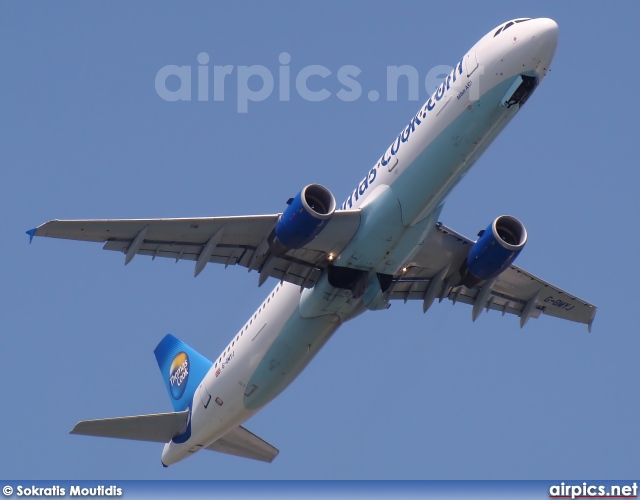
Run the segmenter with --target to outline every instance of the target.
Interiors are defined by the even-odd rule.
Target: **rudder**
[[[159,367],[174,409],[177,412],[187,409],[199,384],[210,369],[213,363],[208,359],[171,334],[167,334],[156,347],[154,351]]]

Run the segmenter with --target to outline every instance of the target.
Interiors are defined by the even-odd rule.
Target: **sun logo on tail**
[[[179,400],[185,392],[189,375],[190,363],[189,358],[185,352],[179,352],[174,358],[170,367],[169,382],[171,395],[174,399]]]

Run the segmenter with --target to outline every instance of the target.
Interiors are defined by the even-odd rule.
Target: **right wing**
[[[344,210],[335,212],[329,222],[319,235],[301,249],[289,251],[283,255],[275,256],[269,250],[269,240],[281,214],[250,216],[204,218],[117,220],[53,220],[27,232],[32,237],[39,236],[105,243],[103,249],[125,252],[125,265],[137,254],[169,258],[196,261],[195,276],[199,274],[209,262],[227,265],[238,265],[260,272],[260,286],[269,276],[304,287],[312,287],[330,260],[330,256],[339,254],[352,238],[360,224],[360,210]]]

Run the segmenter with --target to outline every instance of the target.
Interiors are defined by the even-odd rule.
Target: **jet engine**
[[[275,237],[271,247],[275,254],[282,254],[289,250],[301,248],[308,243],[320,233],[335,212],[336,204],[335,198],[329,190],[320,184],[310,184],[305,187],[294,197],[287,201],[288,206],[277,223],[274,231]]]
[[[481,281],[493,279],[505,270],[511,265],[526,243],[527,237],[527,232],[523,224],[513,216],[499,216],[484,230],[479,233],[479,238],[471,248],[462,270],[462,284],[470,289]]]

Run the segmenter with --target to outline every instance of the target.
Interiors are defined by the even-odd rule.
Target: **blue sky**
[[[638,354],[640,350],[637,322],[638,175],[636,147],[637,5],[630,3],[537,2],[427,3],[418,2],[220,3],[5,3],[0,5],[0,123],[2,262],[3,379],[1,476],[14,479],[407,479],[629,478],[638,472]],[[422,88],[417,102],[401,89],[397,101],[367,99],[369,89],[385,94],[386,66],[413,65],[423,79],[435,65],[453,65],[481,36],[507,19],[526,16],[555,18],[560,27],[560,42],[551,73],[523,109],[451,195],[441,216],[444,223],[471,237],[498,215],[510,213],[525,222],[530,240],[516,264],[600,307],[593,329],[545,317],[519,328],[518,319],[489,312],[472,324],[470,306],[441,303],[423,316],[420,303],[394,303],[389,311],[368,313],[343,326],[301,376],[280,396],[245,426],[282,450],[273,465],[203,452],[166,470],[160,466],[161,445],[67,435],[77,420],[168,411],[172,410],[152,352],[165,333],[173,333],[210,358],[215,358],[275,283],[257,287],[257,274],[241,269],[210,266],[194,280],[192,263],[138,257],[125,269],[122,255],[102,251],[99,244],[36,239],[30,247],[24,231],[51,219],[178,217],[275,213],[308,182],[324,183],[342,202],[432,91]],[[273,95],[238,114],[235,71],[222,100],[167,102],[156,93],[155,76],[165,65],[194,66],[200,52],[207,52],[213,65],[262,65],[278,76],[280,53],[289,52],[291,75],[314,63],[333,72],[326,80],[331,98],[311,103],[293,92],[288,103]],[[347,64],[359,67],[363,96],[351,103],[337,99],[336,71]]]

